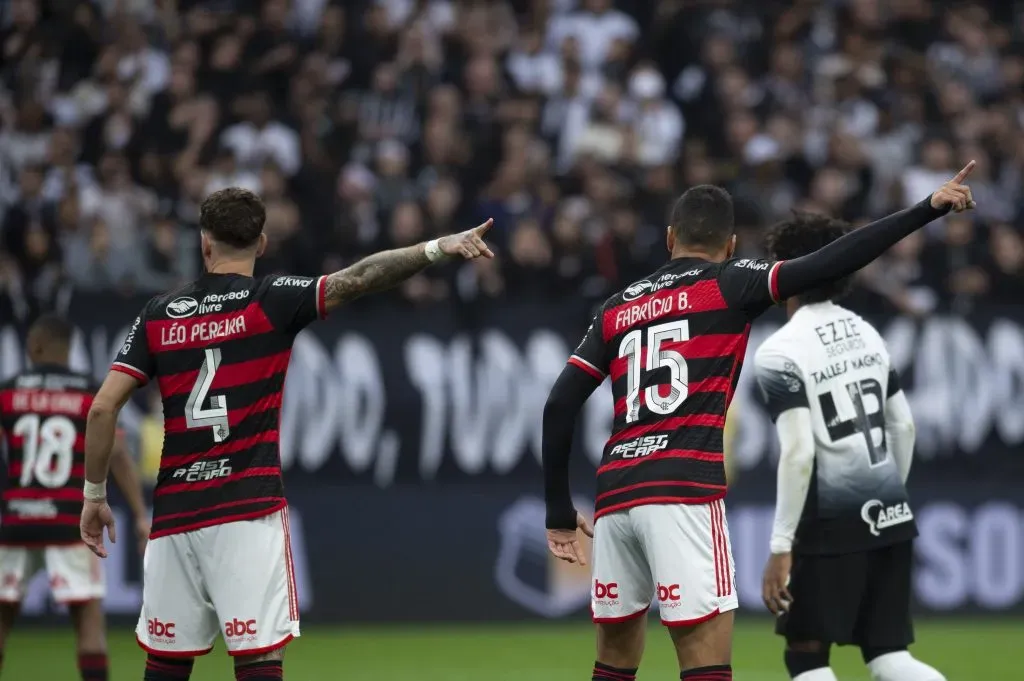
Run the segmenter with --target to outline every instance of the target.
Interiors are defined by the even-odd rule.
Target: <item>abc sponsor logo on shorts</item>
[[[619,594],[617,582],[602,583],[595,579],[594,584],[593,597],[596,603],[602,605],[610,605],[618,603]]]
[[[659,582],[657,585],[657,598],[663,608],[675,608],[681,606],[680,584],[676,584],[664,585]]]
[[[173,644],[175,637],[174,630],[176,626],[174,622],[162,622],[157,618],[147,619],[147,628],[149,636],[151,642],[156,642],[166,644]]]
[[[234,641],[255,641],[258,630],[255,619],[243,620],[232,618],[232,621],[224,623],[225,637]]]
[[[880,536],[881,530],[913,520],[914,516],[907,502],[903,502],[887,506],[882,501],[875,499],[867,502],[862,506],[861,513],[862,518],[868,526],[871,533],[875,536]]]

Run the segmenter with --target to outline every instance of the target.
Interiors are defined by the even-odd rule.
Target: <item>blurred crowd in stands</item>
[[[197,206],[206,193],[232,184],[252,188],[266,200],[269,246],[261,271],[315,274],[338,268],[370,252],[460,230],[493,216],[497,260],[427,271],[392,295],[413,304],[563,297],[597,300],[663,264],[665,219],[675,195],[698,182],[725,185],[736,197],[741,255],[760,255],[763,227],[797,210],[824,211],[859,224],[921,200],[971,158],[979,161],[972,182],[978,210],[946,218],[905,241],[859,278],[858,303],[916,314],[969,311],[980,300],[1015,303],[1021,292],[1024,253],[1024,5],[1012,1],[852,0],[292,0],[3,0],[0,11],[0,285],[23,311],[56,304],[75,289],[149,293],[168,289],[198,274]]]

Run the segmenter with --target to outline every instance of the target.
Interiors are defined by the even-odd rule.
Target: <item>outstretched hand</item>
[[[448,256],[461,256],[467,260],[471,260],[480,257],[493,258],[494,254],[485,243],[483,238],[493,225],[493,218],[488,220],[474,228],[457,234],[441,237],[438,241],[438,246],[443,253]]]
[[[584,567],[587,563],[585,553],[578,540],[578,531],[582,531],[587,536],[593,539],[594,531],[591,525],[582,514],[577,512],[576,519],[577,529],[547,529],[547,541],[549,549],[554,556],[573,564],[577,563]]]
[[[933,208],[938,210],[951,208],[956,213],[975,208],[976,204],[972,196],[970,188],[964,183],[976,166],[976,162],[972,160],[951,180],[942,185],[931,197],[930,204]]]

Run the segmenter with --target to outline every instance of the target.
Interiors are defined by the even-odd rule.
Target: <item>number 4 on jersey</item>
[[[208,394],[221,361],[221,350],[217,348],[209,349],[205,349],[205,358],[187,402],[185,412],[186,425],[189,429],[212,428],[215,443],[223,442],[230,433],[228,410],[225,396]],[[209,407],[203,406],[209,398]]]
[[[641,373],[644,368],[649,372],[661,369],[668,369],[670,390],[667,396],[660,395],[660,384],[645,387],[645,404],[652,413],[666,415],[674,413],[688,396],[688,368],[684,356],[675,349],[662,347],[664,343],[675,343],[690,340],[688,320],[678,320],[652,326],[646,329],[647,341],[643,345],[647,350],[645,368],[641,360],[641,346],[644,330],[636,329],[628,333],[621,341],[618,356],[627,358],[626,424],[634,422],[639,418]]]

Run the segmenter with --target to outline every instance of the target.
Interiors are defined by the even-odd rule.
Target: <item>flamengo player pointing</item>
[[[299,612],[291,561],[287,504],[283,493],[278,446],[278,428],[285,375],[295,334],[346,301],[394,286],[433,263],[450,256],[494,257],[482,240],[491,220],[472,230],[414,246],[374,254],[341,271],[316,278],[281,276],[252,278],[255,260],[265,248],[265,207],[254,193],[231,187],[207,196],[201,207],[200,223],[205,275],[193,283],[150,300],[135,321],[90,410],[85,440],[86,460],[85,502],[81,520],[81,535],[97,554],[105,556],[103,527],[115,541],[113,518],[105,497],[105,483],[118,411],[136,388],[151,379],[157,380],[163,403],[165,440],[154,498],[153,530],[145,558],[143,605],[136,633],[140,644],[148,653],[145,681],[182,681],[190,677],[194,657],[209,652],[219,632],[235,660],[236,679],[247,681],[281,680],[283,647],[299,633]]]
[[[614,400],[614,426],[597,473],[592,608],[597,628],[597,658],[591,678],[596,681],[633,681],[641,659],[646,626],[642,616],[656,597],[663,623],[669,627],[684,681],[724,681],[732,679],[730,662],[733,610],[737,607],[731,551],[722,500],[726,490],[723,450],[724,419],[743,361],[751,321],[775,303],[850,274],[872,261],[896,242],[951,209],[962,210],[974,205],[968,188],[962,185],[973,163],[924,202],[855,231],[813,253],[789,261],[735,260],[732,200],[723,189],[705,185],[689,189],[675,204],[666,237],[671,259],[665,266],[606,301],[553,387],[543,412],[543,455],[549,548],[555,556],[571,562],[584,562],[576,531],[592,532],[572,505],[568,477],[568,463],[576,417],[591,392],[610,374]]]

